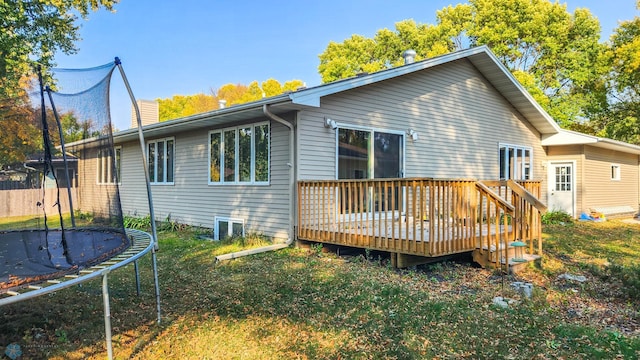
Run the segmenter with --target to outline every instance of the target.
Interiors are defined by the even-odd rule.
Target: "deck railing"
[[[300,239],[406,254],[433,257],[476,250],[497,250],[506,249],[508,241],[513,241],[515,228],[523,234],[528,234],[531,224],[521,225],[516,221],[538,221],[525,205],[516,205],[496,193],[491,187],[473,180],[457,180],[422,178],[407,178],[403,179],[306,181],[298,182],[298,235]],[[530,200],[517,194],[511,197]]]
[[[547,210],[546,206],[539,200],[541,188],[539,181],[524,181],[502,180],[500,181],[483,181],[482,183],[509,202],[514,206],[513,222],[514,226],[513,231],[513,239],[525,242],[529,253],[534,254],[542,255],[542,230],[541,217]]]

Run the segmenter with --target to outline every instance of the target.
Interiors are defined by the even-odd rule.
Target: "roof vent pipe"
[[[404,59],[404,65],[413,63],[415,59],[416,53],[414,50],[410,49],[408,49],[402,53],[402,55]]]
[[[227,101],[223,99],[220,99],[219,101],[218,99],[219,109],[222,109],[226,107],[226,103]]]

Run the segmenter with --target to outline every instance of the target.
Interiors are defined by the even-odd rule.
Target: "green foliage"
[[[609,76],[609,96],[610,100],[606,109],[599,113],[595,114],[593,127],[598,135],[612,138],[635,144],[640,144],[640,36],[640,17],[636,16],[631,20],[622,22],[611,37],[611,48],[607,54],[609,63],[612,67],[612,71]]]
[[[173,232],[184,231],[190,228],[189,227],[189,226],[185,224],[179,222],[174,219],[171,218],[171,214],[168,214],[165,220],[161,222],[158,226],[157,230],[162,231],[168,231]]]
[[[542,220],[541,218],[542,223],[546,225],[553,224],[569,224],[573,222],[572,216],[566,212],[561,210],[551,210],[542,215]]]
[[[323,244],[321,243],[314,243],[310,245],[310,249],[312,253],[319,257],[322,256],[323,248]]]
[[[55,54],[59,52],[72,55],[76,50],[75,42],[79,40],[77,20],[77,13],[85,19],[90,11],[96,11],[102,8],[112,10],[117,0],[44,0],[40,1],[28,0],[5,0],[0,3],[0,67],[0,98],[12,97],[19,93],[22,88],[20,82],[31,73],[35,65],[39,64],[45,69],[52,67]]]
[[[472,46],[488,45],[498,57],[516,76],[541,105],[563,126],[568,127],[576,123],[581,123],[587,115],[601,110],[606,102],[605,75],[609,68],[604,56],[606,45],[599,43],[600,27],[598,20],[587,9],[578,9],[572,14],[566,10],[566,5],[546,0],[471,0],[466,4],[446,7],[437,12],[437,24],[417,24],[412,20],[406,20],[396,23],[395,31],[381,29],[371,39],[356,34],[340,43],[331,42],[320,56],[319,72],[324,83],[353,76],[360,72],[372,72],[403,64],[401,55],[404,50],[413,49],[417,52],[416,61]]]
[[[124,227],[126,228],[142,230],[146,230],[151,228],[151,219],[149,215],[142,217],[132,216],[126,215],[123,217]]]

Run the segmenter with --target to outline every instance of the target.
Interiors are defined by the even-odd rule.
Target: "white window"
[[[148,169],[150,182],[153,184],[174,184],[174,165],[175,143],[175,138],[166,138],[148,142]]]
[[[620,165],[618,164],[611,164],[611,180],[616,181],[622,180],[621,179],[621,172]]]
[[[215,225],[214,230],[214,240],[222,240],[229,237],[233,238],[245,236],[244,223],[244,219],[236,219],[216,216],[214,220]]]
[[[67,178],[69,181],[71,189],[77,187],[77,174],[74,168],[69,168],[66,176],[64,168],[57,168],[55,173],[59,188],[67,188]]]
[[[270,157],[269,134],[269,123],[258,123],[209,132],[209,184],[268,184],[269,180]]]
[[[97,162],[97,184],[119,184],[121,179],[120,172],[121,174],[121,147],[115,147],[112,154],[109,150],[104,149],[98,151]]]
[[[503,180],[511,179],[516,180],[528,180],[532,179],[532,148],[530,147],[513,145],[499,144],[499,165],[500,169],[499,178]]]

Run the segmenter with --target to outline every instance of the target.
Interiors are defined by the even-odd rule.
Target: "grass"
[[[481,269],[466,261],[444,262],[409,270],[392,270],[387,259],[371,252],[345,257],[339,257],[316,246],[308,250],[292,248],[219,263],[213,261],[216,255],[243,247],[237,240],[220,243],[196,239],[198,234],[186,229],[160,232],[159,266],[163,317],[161,325],[156,324],[152,276],[148,257],[140,263],[143,294],[137,298],[132,268],[114,271],[109,277],[115,357],[141,359],[418,359],[497,358],[632,359],[640,356],[640,318],[637,295],[627,290],[624,281],[634,277],[633,270],[640,252],[640,226],[611,221],[603,223],[580,223],[565,225],[550,225],[545,228],[545,248],[547,252],[541,268],[530,267],[516,277],[504,277],[490,270]],[[25,358],[80,359],[101,359],[106,357],[100,280],[47,296],[0,308],[0,350],[11,342],[21,345]],[[514,280],[534,282],[535,287],[532,299],[523,299],[507,285]],[[520,304],[504,309],[491,305],[494,296],[505,296],[520,300]],[[588,281],[580,283],[557,279],[565,272],[587,276]],[[244,246],[258,246],[262,240],[245,241]]]

